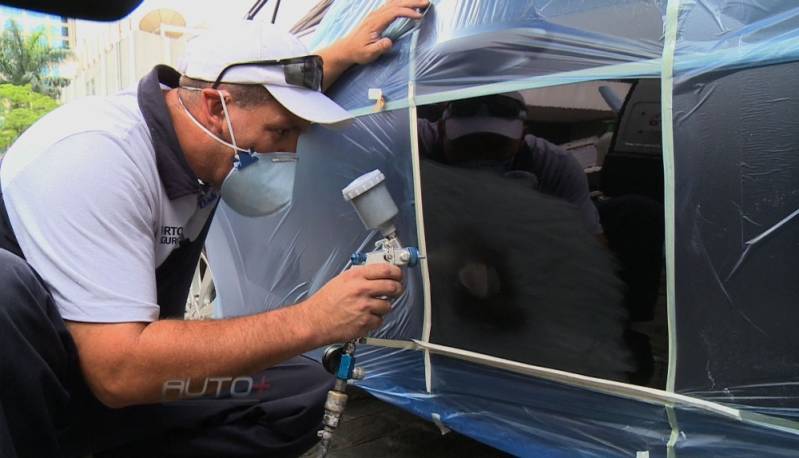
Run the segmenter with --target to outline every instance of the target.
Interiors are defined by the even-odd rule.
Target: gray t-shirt
[[[524,139],[524,148],[517,155],[512,165],[508,165],[508,171],[519,170],[532,173],[537,180],[537,189],[546,194],[563,199],[577,206],[588,230],[595,235],[603,232],[596,207],[591,200],[587,179],[583,170],[579,163],[570,153],[543,139],[529,134]],[[421,154],[426,157],[444,162],[442,141],[437,124],[426,120],[419,120],[418,127]]]
[[[67,320],[106,323],[155,321],[168,309],[172,316],[185,305],[186,286],[200,253],[196,249],[189,253],[188,248],[201,244],[218,198],[214,192],[204,192],[183,158],[161,92],[158,76],[164,74],[174,83],[179,75],[171,69],[157,67],[137,88],[110,97],[88,97],[60,107],[31,126],[9,150],[0,168],[3,202],[23,256],[44,280],[62,317]]]

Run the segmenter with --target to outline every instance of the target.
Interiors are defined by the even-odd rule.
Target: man
[[[566,200],[577,207],[588,231],[597,235],[603,234],[596,209],[591,200],[585,173],[577,160],[569,153],[541,138],[525,134],[524,122],[528,116],[523,97],[517,92],[512,92],[449,102],[437,124],[422,119],[419,123],[420,152],[426,157],[439,162],[464,167],[489,168],[512,178],[526,179],[532,187],[543,193]]]
[[[309,123],[333,124],[345,121],[349,115],[320,92],[352,64],[370,62],[392,46],[379,35],[398,16],[417,18],[426,0],[396,0],[369,15],[350,35],[314,57],[293,37],[267,24],[245,22],[206,32],[188,43],[183,74],[159,65],[130,92],[106,98],[89,98],[61,107],[35,124],[11,147],[0,166],[3,211],[0,226],[0,457],[80,456],[89,453],[104,456],[282,456],[299,454],[313,444],[330,378],[318,365],[299,355],[317,347],[362,336],[380,326],[391,305],[384,298],[401,294],[401,270],[387,265],[352,269],[332,280],[305,302],[274,311],[235,319],[185,322],[181,318],[190,280],[220,195],[236,212],[262,216],[278,210],[290,202],[297,138]],[[197,391],[225,399],[160,404],[165,395],[179,399]],[[238,386],[231,380],[257,373]]]

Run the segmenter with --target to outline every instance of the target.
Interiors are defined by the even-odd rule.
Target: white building
[[[141,6],[124,19],[110,23],[101,23],[81,20],[75,21],[73,57],[62,66],[61,72],[64,77],[71,79],[71,84],[62,90],[62,102],[89,95],[106,95],[115,93],[133,85],[157,64],[176,66],[183,53],[187,39],[214,22],[244,18],[256,0],[226,0],[223,6],[216,2],[200,2],[185,0],[145,0]],[[319,0],[293,0],[282,2],[277,17],[276,23],[288,29],[316,5]],[[258,13],[257,20],[271,20],[277,2],[272,0]]]
[[[182,53],[187,39],[199,30],[179,24],[157,24],[146,31],[142,29],[142,24],[146,27],[154,24],[146,14],[135,14],[114,23],[97,23],[86,21],[76,21],[75,32],[75,45],[73,58],[62,67],[62,74],[71,79],[71,84],[62,90],[62,101],[68,101],[83,96],[112,94],[133,85],[154,66],[162,63],[175,66]],[[181,22],[182,16],[175,11],[173,16],[163,15],[175,22]],[[158,10],[149,12],[158,15]]]
[[[24,34],[29,34],[41,29],[44,33],[44,36],[50,46],[57,48],[68,49],[74,45],[74,35],[73,30],[74,24],[74,20],[54,15],[6,6],[0,6],[0,25],[6,28],[8,20],[13,20],[17,22]]]

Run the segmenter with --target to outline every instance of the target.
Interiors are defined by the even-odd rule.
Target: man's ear
[[[221,102],[220,91],[209,88],[203,88],[200,99],[203,108],[202,115],[206,118],[206,122],[218,133],[224,132],[226,124],[224,109]],[[224,101],[229,104],[229,99]],[[221,92],[225,96],[227,95],[223,92]]]

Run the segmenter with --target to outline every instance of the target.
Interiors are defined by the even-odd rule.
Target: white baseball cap
[[[310,54],[306,47],[293,35],[270,23],[250,20],[240,20],[213,26],[188,41],[184,56],[177,68],[185,77],[208,82],[215,82],[222,71],[232,64],[283,59],[306,56]],[[248,84],[262,84],[278,102],[295,115],[315,123],[340,126],[348,124],[352,119],[349,113],[321,92],[287,82],[281,65],[259,65],[255,64],[231,67],[223,76],[221,83]]]
[[[517,110],[516,105],[518,105],[518,114],[511,117],[499,116],[483,109],[478,109],[469,115],[451,116],[450,112],[453,102],[447,108],[444,114],[446,135],[450,139],[456,139],[470,134],[491,133],[514,139],[520,139],[524,131],[524,121],[526,114],[525,102],[523,96],[516,91],[479,98],[475,100],[487,100],[512,99],[516,104],[511,106],[510,110]]]

